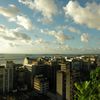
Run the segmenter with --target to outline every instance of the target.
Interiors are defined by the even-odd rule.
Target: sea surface
[[[39,54],[41,55],[37,54],[0,54],[0,64],[5,64],[7,60],[8,61],[13,61],[14,63],[21,64],[23,63],[25,57],[38,58],[36,57],[46,56],[44,55],[43,55]]]
[[[0,54],[0,64],[5,64],[7,60],[8,61],[13,61],[14,63],[21,64],[23,63],[25,57],[29,57],[34,58],[46,56],[47,57],[60,56],[64,56],[71,57],[81,55],[79,54]]]
[[[36,57],[48,56],[46,57],[55,56],[52,54],[0,54],[0,64],[5,64],[7,60],[8,61],[13,61],[14,63],[21,64],[23,63],[25,57],[38,58]]]

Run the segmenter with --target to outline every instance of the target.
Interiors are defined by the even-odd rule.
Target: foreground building
[[[0,93],[6,93],[10,92],[13,88],[13,71],[14,63],[11,61],[6,61],[8,62],[4,65],[0,66]]]
[[[33,80],[34,80],[33,83],[33,89],[39,93],[42,94],[46,94],[48,92],[49,86],[49,82],[47,78],[45,77],[42,76],[44,75],[36,75]]]
[[[71,94],[71,88],[70,81],[71,83],[70,78],[70,70],[66,64],[61,64],[61,66],[59,70],[57,70],[56,77],[57,77],[56,80],[56,85],[57,89],[56,87],[57,96],[57,100],[71,100],[70,96]]]

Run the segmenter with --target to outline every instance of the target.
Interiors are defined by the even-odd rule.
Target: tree
[[[89,81],[85,81],[81,83],[75,83],[76,92],[75,93],[74,100],[100,100],[100,67],[97,67],[96,69],[90,72],[90,77]]]

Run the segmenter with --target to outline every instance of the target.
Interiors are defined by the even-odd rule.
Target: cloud
[[[44,47],[49,45],[50,46],[52,44],[54,44],[54,42],[46,40],[42,38],[37,38],[34,42],[33,40],[33,45],[36,44],[36,45],[40,45]]]
[[[90,28],[94,28],[98,30],[100,30],[100,9],[99,11],[100,7],[100,4],[94,3],[96,2],[88,3],[86,4],[85,7],[80,6],[78,2],[76,1],[69,1],[69,3],[63,8],[65,12],[66,17],[70,16],[75,22],[82,25],[82,24],[86,25]]]
[[[64,25],[60,25],[56,27],[56,30],[67,30],[73,33],[80,34],[81,34],[81,31],[78,29],[72,26]]]
[[[17,17],[15,16],[21,12],[17,9],[17,7],[16,6],[11,4],[11,6],[10,4],[8,8],[0,7],[0,14],[6,17],[10,18]]]
[[[19,0],[20,3],[27,5],[30,9],[40,11],[38,12],[42,12],[40,13],[49,20],[52,20],[52,16],[56,14],[57,12],[57,6],[55,2],[55,0],[33,0],[35,1],[31,0]]]
[[[66,25],[60,25],[56,27],[56,30],[63,30],[67,29],[68,26]]]
[[[27,35],[27,34],[19,32],[13,32],[13,33],[16,38],[16,39],[20,40],[24,40],[27,41],[32,39]]]
[[[42,23],[45,24],[51,24],[52,23],[52,19],[47,20],[49,19],[45,17],[43,18],[38,18],[37,21]]]
[[[59,42],[63,42],[67,40],[73,39],[74,38],[65,34],[61,31],[47,30],[49,29],[45,30],[41,30],[41,32],[46,34],[49,35],[54,36]]]
[[[34,41],[36,42],[34,43],[38,44],[45,43],[43,39],[41,38],[38,39]]]
[[[81,41],[84,42],[88,42],[89,40],[89,35],[87,33],[83,33],[81,36]]]
[[[9,22],[14,22],[19,25],[23,27],[27,30],[30,30],[34,27],[30,19],[20,12],[16,6],[11,4],[10,4],[8,8],[0,7],[0,14],[8,18]]]
[[[29,8],[34,10],[35,6],[33,0],[18,0],[19,2],[23,4],[28,6]]]
[[[2,35],[0,35],[0,37],[4,39],[5,40],[7,40],[12,41],[17,39],[14,37]]]
[[[81,34],[81,31],[73,27],[67,27],[67,30],[74,33]]]
[[[4,32],[5,28],[5,26],[1,24],[0,27],[0,32]]]
[[[16,47],[21,46],[19,44],[15,43],[11,42],[13,43],[9,43],[9,46],[11,47],[15,47],[18,46]]]
[[[66,52],[66,50],[69,51],[71,50],[71,47],[68,45],[64,44],[60,44],[57,42],[53,41],[49,41],[42,38],[39,38],[34,41],[33,42],[33,46],[36,46],[37,50],[38,48],[40,52],[45,53],[59,53]],[[40,47],[37,46],[38,44],[39,46]]]
[[[33,25],[30,19],[27,17],[23,15],[18,15],[14,18],[12,18],[8,21],[13,22],[15,22],[19,25],[23,27],[27,30],[32,30],[33,29]]]
[[[19,31],[20,29],[19,28],[13,29],[9,29],[3,25],[0,25],[0,30],[3,30],[1,31],[0,32],[0,39],[1,37],[4,41],[8,41],[6,40],[11,41],[15,41],[19,42],[17,41],[22,42],[26,42],[27,44],[27,41],[31,41],[30,35],[29,37],[27,34],[20,32]]]
[[[58,32],[54,34],[54,35],[57,40],[64,42],[65,40],[69,40],[73,38],[71,37],[66,35],[61,31]]]
[[[68,45],[62,44],[58,46],[57,49],[63,50],[64,51],[73,49]]]
[[[19,25],[24,27],[25,29],[30,30],[34,27],[33,26],[31,20],[25,16],[20,16],[19,14],[16,18],[16,23]]]

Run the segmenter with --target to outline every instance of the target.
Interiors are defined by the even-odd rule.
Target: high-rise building
[[[50,73],[48,73],[50,77],[49,76],[50,85],[49,83],[50,89],[51,92],[56,94],[56,73],[58,65],[59,64],[55,61],[52,61],[50,65],[49,72]]]
[[[56,75],[57,79],[56,83],[57,89],[56,88],[57,94],[57,100],[70,100],[70,89],[71,91],[70,84],[70,70],[66,64],[60,64],[61,66],[60,70],[57,70],[57,74]]]
[[[37,65],[33,65],[32,68],[32,74],[33,76],[42,74],[43,76],[47,76],[48,72],[47,74],[48,66],[49,65],[43,64],[39,64]]]
[[[8,72],[7,71],[8,75],[7,78],[8,76],[8,82],[9,80],[8,85],[9,86],[8,91],[12,89],[13,89],[13,83],[14,71],[14,65],[13,61],[7,61],[6,66],[6,68]]]
[[[48,92],[49,86],[49,82],[47,78],[42,75],[36,75],[33,80],[35,80],[33,82],[33,86],[34,90],[41,94],[46,94]]]
[[[5,67],[4,66],[0,66],[0,93],[4,93],[5,91]]]
[[[24,86],[25,82],[25,70],[22,68],[18,68],[16,72],[17,72],[17,77],[16,75],[17,81],[16,79],[17,85],[17,86],[21,88],[22,87]]]
[[[57,91],[56,89],[57,95],[57,100],[62,100],[63,88],[62,90],[63,84],[63,76],[61,71],[57,71],[57,85],[56,83]]]
[[[13,69],[14,63],[11,61],[7,61],[7,63],[1,66],[0,67],[0,91],[1,93],[10,92],[13,88]]]

